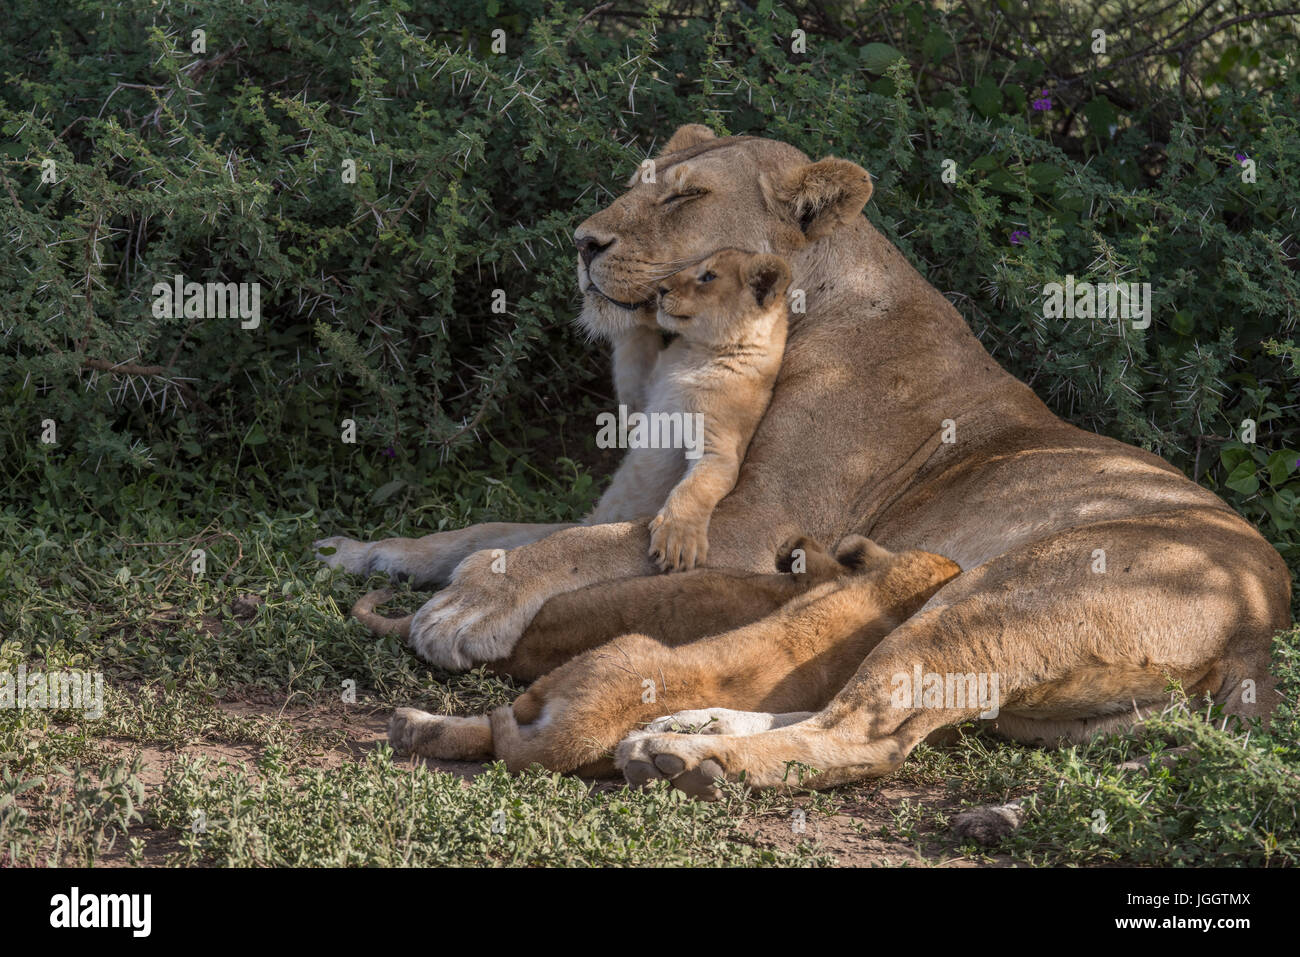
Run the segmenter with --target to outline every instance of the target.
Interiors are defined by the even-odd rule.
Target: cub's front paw
[[[690,570],[707,559],[708,544],[707,537],[708,519],[699,520],[674,516],[662,510],[649,525],[651,536],[649,554],[662,571],[677,571]]]

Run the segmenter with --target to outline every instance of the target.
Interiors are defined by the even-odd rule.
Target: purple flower
[[[393,447],[389,446],[384,450],[383,455],[389,458],[396,458],[396,453]]]
[[[1248,161],[1248,157],[1245,153],[1238,152],[1234,154],[1236,159],[1239,163],[1244,165]]]
[[[1048,90],[1044,89],[1039,94],[1037,98],[1033,100],[1031,105],[1033,110],[1038,111],[1049,111],[1052,107],[1052,102],[1048,94]]]
[[[1010,235],[1010,242],[1014,245],[1020,245],[1029,239],[1030,235],[1028,231],[1024,230],[1015,230]]]

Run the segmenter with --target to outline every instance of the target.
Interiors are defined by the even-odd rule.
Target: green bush
[[[615,196],[626,173],[679,123],[704,120],[721,133],[756,132],[861,162],[878,180],[867,214],[960,309],[995,356],[1070,420],[1165,455],[1256,522],[1293,564],[1299,560],[1295,324],[1299,287],[1295,238],[1297,130],[1296,19],[1259,13],[1230,27],[1185,32],[1182,6],[1147,14],[1063,4],[977,3],[946,14],[942,5],[660,3],[586,15],[576,4],[299,0],[62,4],[18,0],[0,28],[1,220],[8,253],[0,262],[0,377],[9,411],[0,434],[0,503],[88,504],[107,519],[212,492],[257,508],[378,508],[396,491],[487,468],[535,485],[558,458],[592,459],[591,411],[609,399],[605,358],[574,331],[573,226]],[[1041,316],[1041,287],[1064,278],[1152,283],[1152,327]],[[261,283],[263,324],[249,331],[233,319],[155,318],[151,288],[180,272],[188,279]],[[581,483],[557,497],[557,511],[577,513],[595,490]],[[39,443],[43,419],[57,423],[58,445]],[[345,418],[358,423],[357,445],[338,441]],[[1107,32],[1108,52],[1093,53],[1093,29]],[[42,183],[43,161],[55,160],[55,183]],[[192,53],[193,30],[205,30],[206,50]],[[1242,442],[1244,419],[1256,422],[1255,443]],[[356,162],[356,183],[342,181],[344,161]]]

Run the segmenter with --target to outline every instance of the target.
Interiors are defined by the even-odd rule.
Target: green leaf
[[[1259,480],[1256,474],[1256,464],[1250,460],[1246,460],[1237,465],[1228,476],[1225,482],[1226,486],[1246,496],[1253,495],[1259,488]]]
[[[927,60],[937,63],[954,53],[954,46],[946,33],[938,29],[929,31],[922,43],[922,51]]]
[[[1220,460],[1225,470],[1230,473],[1236,468],[1238,464],[1250,458],[1250,451],[1240,443],[1235,442],[1222,446],[1220,453]]]
[[[1030,58],[1023,58],[1016,61],[1014,65],[1015,72],[1030,82],[1034,81],[1043,74],[1046,68],[1044,63],[1038,60]]]
[[[997,83],[990,77],[985,76],[971,90],[969,96],[971,103],[983,116],[990,117],[997,115],[1001,111],[1002,95]]]
[[[260,423],[255,422],[246,435],[244,441],[246,445],[253,446],[264,445],[267,441],[267,437]]]
[[[371,500],[373,504],[380,504],[392,497],[395,493],[401,489],[407,484],[406,480],[398,478],[386,483],[378,488],[372,495]]]
[[[1110,127],[1118,125],[1118,111],[1105,96],[1096,96],[1083,107],[1082,112],[1088,123],[1090,131],[1095,135],[1101,137],[1110,137]]]
[[[1273,453],[1267,460],[1267,466],[1269,470],[1269,483],[1274,486],[1279,486],[1286,482],[1289,476],[1295,469],[1295,463],[1300,456],[1300,452],[1284,448]]]
[[[1030,180],[1034,185],[1044,187],[1049,186],[1064,175],[1064,171],[1058,167],[1047,163],[1036,163],[1028,166],[1028,175]]]
[[[1294,529],[1297,524],[1297,503],[1295,494],[1286,489],[1281,489],[1273,495],[1269,510],[1276,525],[1283,531]]]
[[[859,57],[865,67],[869,72],[883,74],[894,62],[903,57],[902,53],[892,46],[882,43],[869,43],[859,49]]]
[[[1022,192],[1021,186],[1017,179],[1010,173],[1004,170],[997,170],[988,176],[988,183],[991,188],[999,192],[1016,195]]]

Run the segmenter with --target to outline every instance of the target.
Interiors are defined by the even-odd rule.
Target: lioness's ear
[[[745,267],[744,281],[752,292],[758,305],[764,307],[784,293],[791,280],[791,275],[787,264],[782,258],[771,255],[761,255],[750,260]]]
[[[699,124],[687,124],[678,128],[658,154],[662,156],[692,147],[716,138],[715,134],[706,126]]]
[[[856,217],[873,193],[871,174],[850,161],[831,157],[797,168],[774,181],[763,180],[762,184],[771,201],[797,222],[800,228],[810,241],[825,235]]]

